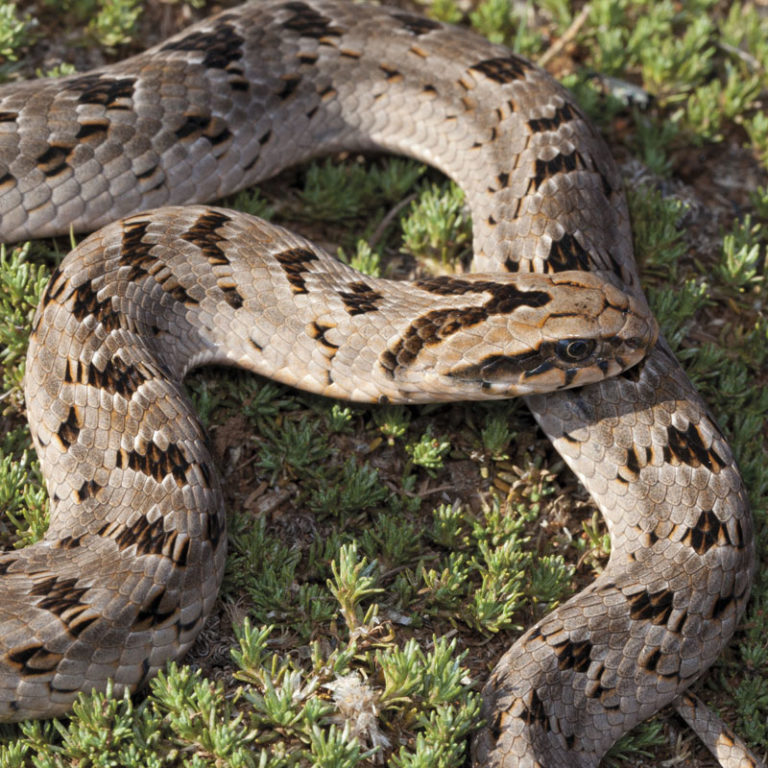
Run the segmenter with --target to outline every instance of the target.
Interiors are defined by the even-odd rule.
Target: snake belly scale
[[[621,734],[673,701],[726,767],[760,765],[686,690],[718,656],[745,608],[754,564],[752,525],[742,481],[722,434],[649,318],[636,271],[621,180],[605,145],[567,93],[528,61],[469,33],[393,8],[369,8],[328,0],[266,0],[226,11],[125,62],[63,79],[14,84],[0,88],[0,236],[4,242],[103,227],[72,252],[52,278],[35,320],[26,379],[27,412],[51,497],[51,526],[43,542],[0,558],[0,720],[65,713],[79,690],[104,687],[108,678],[131,690],[189,647],[214,602],[225,560],[225,521],[221,488],[201,428],[178,386],[187,369],[209,361],[241,365],[315,391],[362,401],[448,399],[523,393],[539,424],[594,498],[609,525],[611,560],[595,582],[526,632],[499,662],[484,691],[485,726],[472,747],[475,765],[530,768],[593,767]],[[340,150],[397,152],[431,163],[460,183],[473,218],[474,267],[480,274],[393,287],[353,275],[299,238],[247,217],[214,208],[154,208],[213,200],[314,156]]]

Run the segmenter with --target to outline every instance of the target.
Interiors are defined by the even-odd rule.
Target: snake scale
[[[742,482],[723,435],[650,320],[636,270],[621,179],[604,143],[565,90],[529,62],[470,33],[394,8],[370,8],[329,0],[264,0],[213,16],[137,57],[85,74],[0,88],[0,236],[4,242],[104,227],[80,244],[53,275],[35,318],[25,381],[29,422],[51,499],[51,526],[41,543],[0,556],[0,721],[65,713],[81,689],[137,688],[168,660],[185,654],[213,605],[223,572],[226,536],[222,492],[201,428],[179,383],[189,368],[211,361],[239,365],[313,391],[368,402],[524,395],[541,427],[590,493],[608,522],[611,560],[596,581],[526,632],[499,662],[484,690],[484,727],[473,743],[474,765],[529,768],[594,767],[616,738],[672,701],[725,767],[760,765],[687,689],[717,657],[745,609],[754,563],[752,523]],[[357,275],[302,239],[243,214],[201,206],[156,208],[211,201],[319,154],[343,150],[396,152],[431,163],[464,189],[473,220],[474,267],[480,274],[393,284]]]

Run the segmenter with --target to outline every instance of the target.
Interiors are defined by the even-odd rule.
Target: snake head
[[[416,396],[411,399],[495,399],[550,392],[597,382],[621,372],[640,362],[657,341],[658,327],[642,297],[636,298],[622,291],[598,275],[582,272],[564,272],[555,274],[473,275],[461,279],[439,278],[417,284],[452,300],[455,305],[425,313],[390,348],[393,372],[403,389],[417,382],[425,397]]]

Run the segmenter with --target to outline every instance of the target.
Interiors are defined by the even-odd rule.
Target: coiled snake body
[[[225,520],[220,485],[198,423],[178,385],[187,369],[209,361],[241,365],[313,391],[365,401],[443,399],[524,394],[540,425],[597,502],[609,525],[613,554],[598,580],[523,635],[498,664],[485,690],[486,725],[474,745],[477,766],[595,766],[617,737],[673,700],[725,765],[758,765],[685,690],[711,664],[733,632],[748,597],[754,554],[747,498],[727,443],[649,319],[635,268],[621,179],[601,139],[563,89],[526,61],[469,33],[395,9],[358,7],[331,0],[265,0],[213,17],[140,56],[86,75],[7,86],[0,90],[0,235],[5,242],[109,225],[83,242],[53,275],[35,319],[25,383],[29,420],[51,498],[51,526],[43,542],[0,558],[0,720],[65,713],[80,689],[137,686],[192,643],[215,599],[225,559]],[[167,208],[135,215],[136,210],[214,199],[315,155],[344,149],[398,151],[435,165],[463,186],[473,217],[474,267],[484,275],[427,280],[410,286],[371,281],[337,264],[305,241],[249,217],[215,208]]]

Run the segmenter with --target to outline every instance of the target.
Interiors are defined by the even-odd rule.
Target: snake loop
[[[760,765],[685,691],[712,663],[732,634],[747,602],[754,561],[752,525],[744,487],[725,439],[657,330],[639,286],[621,178],[603,142],[566,91],[528,61],[473,34],[395,9],[357,6],[334,0],[263,0],[212,17],[139,56],[89,73],[0,87],[0,236],[4,242],[102,228],[78,246],[53,276],[37,313],[28,358],[26,397],[31,429],[51,500],[51,528],[40,543],[0,557],[0,721],[66,713],[79,690],[106,686],[134,690],[168,660],[184,655],[211,610],[224,568],[226,541],[222,491],[203,433],[179,382],[190,367],[210,362],[239,365],[324,394],[368,402],[524,395],[539,424],[597,503],[611,531],[611,560],[595,582],[528,630],[499,662],[484,691],[485,726],[474,743],[475,765],[512,768],[594,768],[615,739],[672,701],[727,767]],[[472,212],[475,274],[395,285],[353,273],[296,236],[240,214],[209,207],[167,207],[215,199],[317,155],[340,150],[397,152],[432,164],[461,184]]]

